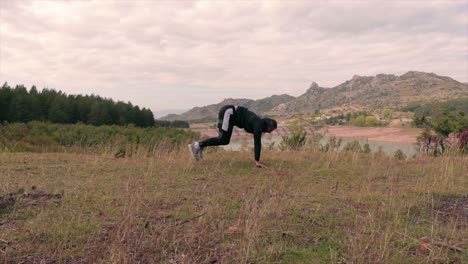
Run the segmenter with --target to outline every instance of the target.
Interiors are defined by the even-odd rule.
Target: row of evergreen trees
[[[140,127],[150,127],[155,126],[155,122],[153,114],[150,109],[135,107],[130,103],[119,102],[93,95],[89,96],[75,95],[68,95],[62,92],[51,89],[44,89],[40,91],[33,85],[29,91],[24,85],[17,85],[13,88],[6,83],[0,88],[0,123],[6,121],[10,123],[15,122],[28,122],[34,120],[66,124],[73,124],[79,122],[94,125],[124,125],[133,124]]]

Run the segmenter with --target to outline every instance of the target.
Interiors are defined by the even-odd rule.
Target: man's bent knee
[[[230,142],[230,140],[225,140],[220,142],[222,143],[220,144],[224,145],[228,145]]]
[[[221,138],[220,141],[221,145],[228,145],[230,142],[230,138]]]

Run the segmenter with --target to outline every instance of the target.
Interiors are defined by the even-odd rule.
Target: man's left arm
[[[261,141],[261,133],[260,135],[256,134],[254,134],[254,143],[255,161],[258,162],[259,162],[260,158],[262,144]]]

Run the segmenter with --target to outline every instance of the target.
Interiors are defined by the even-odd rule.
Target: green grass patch
[[[0,153],[0,197],[6,197],[11,193],[19,195],[14,205],[0,212],[0,258],[8,262],[24,262],[27,256],[34,262],[135,263],[139,262],[160,263],[250,263],[395,263],[448,262],[462,263],[467,261],[465,238],[468,231],[466,213],[466,157],[460,156],[425,158],[404,162],[381,156],[358,153],[347,153],[304,151],[265,151],[266,170],[256,168],[245,152],[207,152],[204,159],[199,162],[190,161],[189,153],[175,150],[158,156],[137,155],[116,159],[113,155],[48,153]],[[422,243],[431,244],[430,252],[420,249]],[[463,247],[463,252],[449,247]]]

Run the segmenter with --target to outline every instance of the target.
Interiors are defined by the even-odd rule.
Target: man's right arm
[[[258,162],[259,162],[260,158],[262,144],[261,143],[261,133],[260,135],[256,134],[254,134],[254,143],[255,161]]]

